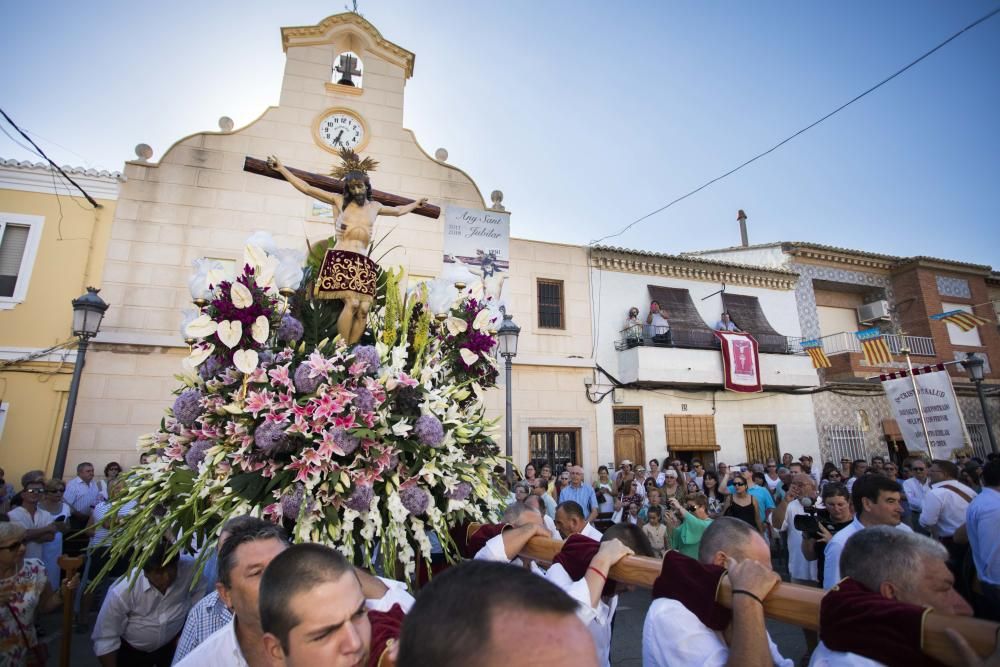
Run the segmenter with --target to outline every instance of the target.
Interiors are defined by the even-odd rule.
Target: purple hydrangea
[[[301,393],[314,393],[319,386],[323,383],[326,378],[323,374],[319,374],[314,377],[309,377],[310,367],[306,364],[302,364],[294,371],[293,379],[296,389]]]
[[[365,363],[365,373],[373,375],[378,371],[381,363],[378,353],[374,346],[366,346],[358,345],[353,349],[352,354],[355,362]]]
[[[375,398],[371,391],[363,387],[355,389],[355,397],[353,401],[353,404],[359,412],[368,413],[375,411]]]
[[[208,357],[203,363],[198,366],[198,372],[201,378],[206,381],[212,378],[220,371],[222,367],[218,360],[214,357]]]
[[[419,487],[409,487],[402,489],[399,493],[400,499],[404,507],[413,515],[418,516],[426,512],[430,504],[431,498],[428,492]]]
[[[458,501],[463,501],[467,499],[471,493],[473,487],[467,482],[463,481],[458,484],[456,488],[446,494],[448,498]]]
[[[347,508],[360,512],[364,512],[369,510],[372,501],[374,497],[374,491],[372,485],[362,484],[355,487],[349,498],[344,503]]]
[[[349,433],[346,429],[337,427],[332,432],[332,440],[348,455],[354,452],[360,444],[360,438]]]
[[[199,465],[205,458],[205,451],[214,445],[211,441],[201,439],[193,442],[185,455],[185,462],[192,469],[197,470]]]
[[[189,427],[193,425],[195,421],[201,413],[200,401],[202,397],[201,391],[195,388],[191,388],[184,391],[176,398],[173,407],[173,413],[178,422]]]
[[[254,430],[254,440],[258,448],[266,454],[270,456],[286,451],[289,444],[289,439],[286,434],[283,426],[273,422],[266,421]]]
[[[304,328],[301,322],[290,315],[285,314],[282,319],[277,331],[277,336],[280,341],[293,342],[300,340],[304,334]]]
[[[259,363],[261,367],[265,367],[271,365],[274,360],[274,353],[270,350],[262,350],[259,355]]]
[[[280,503],[283,516],[288,519],[297,519],[304,499],[304,486],[300,483],[295,485],[294,491],[281,497]]]
[[[439,419],[432,415],[423,415],[417,419],[413,429],[414,435],[420,443],[432,447],[439,447],[444,437],[444,429]]]

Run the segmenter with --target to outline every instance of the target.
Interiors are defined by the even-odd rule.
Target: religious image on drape
[[[713,331],[720,343],[723,367],[724,385],[727,390],[739,392],[758,392],[763,391],[759,363],[758,343],[753,337],[745,333],[722,331]]]
[[[132,470],[118,506],[137,500],[134,512],[115,523],[108,538],[113,561],[125,557],[139,567],[163,537],[176,538],[175,551],[209,553],[223,521],[247,513],[285,525],[294,540],[330,544],[356,563],[413,579],[419,557],[429,563],[433,532],[450,561],[458,556],[449,530],[466,522],[495,522],[503,501],[491,475],[503,461],[492,435],[495,422],[485,417],[484,392],[497,381],[493,314],[471,292],[427,283],[406,294],[402,269],[383,268],[369,257],[373,223],[378,215],[401,215],[413,211],[434,217],[438,208],[372,190],[367,175],[376,165],[345,150],[337,179],[286,168],[278,161],[247,160],[247,170],[287,180],[299,190],[334,207],[336,236],[311,246],[308,252],[279,248],[268,234],[258,231],[248,241],[235,276],[211,260],[198,261],[190,285],[196,309],[187,315],[181,330],[191,348],[172,404],[156,431],[138,440],[143,463]]]

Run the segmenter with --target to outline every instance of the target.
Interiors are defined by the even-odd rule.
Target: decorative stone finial
[[[435,159],[442,162],[446,162],[448,158],[449,154],[445,148],[441,147],[435,151]]]
[[[231,132],[234,127],[234,120],[227,116],[221,116],[218,121],[218,125],[221,131],[226,132]]]
[[[153,151],[152,147],[145,143],[141,143],[135,146],[135,153],[139,161],[143,162],[148,161],[148,159],[152,157]]]
[[[502,191],[498,190],[491,191],[492,208],[490,209],[498,211],[504,211],[505,209],[502,202],[504,196]]]

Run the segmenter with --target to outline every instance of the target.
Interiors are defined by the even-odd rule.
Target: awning
[[[717,451],[721,449],[717,442],[714,423],[714,415],[665,415],[667,448],[672,451]]]

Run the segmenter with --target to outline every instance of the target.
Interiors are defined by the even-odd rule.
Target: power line
[[[77,183],[58,165],[47,156],[42,150],[8,115],[1,107],[0,113],[14,129],[26,139],[51,166],[52,168],[56,170],[68,181],[77,188],[94,208],[102,207]]]
[[[786,138],[765,151],[760,153],[736,167],[694,189],[663,206],[635,220],[616,233],[610,234],[593,241],[587,244],[592,246],[608,239],[620,236],[637,224],[665,210],[721,180],[733,174],[774,151],[858,101],[916,65],[957,38],[964,33],[1000,13],[1000,6],[984,16],[966,26],[933,48],[891,75],[817,120]]]

